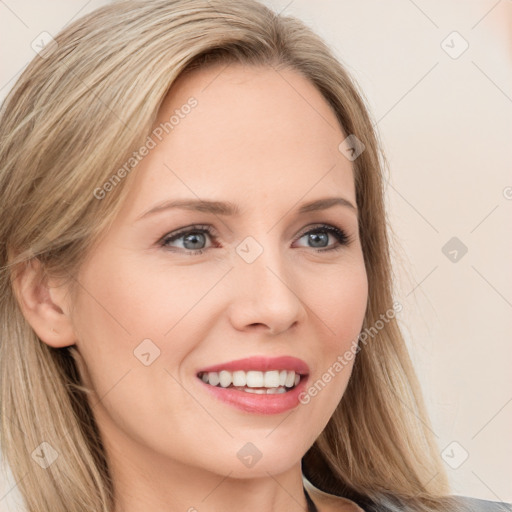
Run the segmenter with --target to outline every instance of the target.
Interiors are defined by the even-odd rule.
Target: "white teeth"
[[[242,387],[246,386],[246,375],[244,371],[236,371],[234,372],[233,373],[233,385]],[[208,377],[207,380],[208,382]]]
[[[246,391],[261,394],[269,393],[270,394],[286,392],[286,388],[291,388],[297,385],[300,381],[301,377],[293,371],[281,370],[273,370],[265,372],[257,371],[237,371],[231,372],[224,370],[218,372],[207,372],[200,375],[203,382],[208,383],[213,386],[220,386],[224,388],[230,387],[242,388]],[[267,390],[263,389],[253,389],[256,388],[268,388]]]
[[[217,372],[211,372],[207,375],[209,375],[209,384],[214,385],[212,386],[217,386],[219,383],[220,382],[219,375]]]
[[[277,388],[271,388],[267,389],[267,394],[276,394],[285,393],[286,391],[287,390],[283,387],[279,387]]]
[[[250,393],[257,394],[267,394],[267,390],[263,389],[258,389],[244,388],[243,390]]]
[[[285,386],[287,387],[291,387],[294,385],[295,377],[295,372],[287,372],[287,376],[285,382]],[[211,384],[211,379],[210,382]]]
[[[277,388],[279,385],[279,371],[275,370],[277,371],[271,371],[265,372],[264,377],[264,386],[268,388]]]
[[[263,372],[255,371],[248,371],[246,377],[246,386],[252,388],[263,387],[264,383]]]
[[[232,382],[232,375],[230,372],[226,371],[221,371],[219,374],[220,385],[225,388],[229,386]]]
[[[257,394],[278,394],[285,393],[286,391],[287,390],[283,387],[274,388],[262,389],[256,389],[250,388],[244,387],[246,388],[241,388],[242,391]]]

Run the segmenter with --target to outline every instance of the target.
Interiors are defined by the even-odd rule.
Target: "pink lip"
[[[277,394],[253,394],[233,388],[224,388],[210,385],[199,379],[197,379],[198,384],[216,399],[240,410],[248,413],[268,415],[283,413],[297,407],[300,402],[300,397],[306,388],[309,376],[303,376],[298,385],[285,393]]]
[[[304,375],[309,374],[309,366],[303,360],[289,356],[284,356],[271,358],[260,356],[253,356],[255,357],[246,358],[223,363],[200,369],[197,373],[218,372],[222,370],[226,370],[231,372],[240,370],[247,371],[262,371],[281,370],[294,371],[299,374]]]

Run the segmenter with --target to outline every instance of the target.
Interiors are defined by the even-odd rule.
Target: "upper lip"
[[[240,370],[247,371],[260,371],[264,372],[274,370],[281,370],[294,371],[299,374],[304,375],[309,375],[309,367],[306,362],[298,358],[290,356],[271,357],[257,356],[241,359],[218,364],[200,369],[197,373],[219,372],[224,369],[231,372]]]

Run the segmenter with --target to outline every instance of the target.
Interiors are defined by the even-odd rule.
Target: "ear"
[[[23,314],[41,341],[55,348],[73,345],[76,339],[73,328],[66,299],[67,288],[50,279],[45,276],[40,262],[37,258],[33,258],[18,272],[13,284],[15,294]]]

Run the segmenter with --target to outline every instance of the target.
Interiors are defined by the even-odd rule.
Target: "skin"
[[[247,512],[307,510],[301,477],[301,459],[324,428],[346,390],[353,360],[307,404],[282,414],[262,415],[245,412],[209,397],[195,373],[202,367],[254,355],[291,355],[305,360],[311,369],[310,383],[315,382],[353,343],[361,329],[367,303],[368,285],[358,230],[357,211],[343,205],[299,215],[295,212],[302,203],[325,197],[343,197],[356,206],[353,165],[337,148],[345,136],[327,102],[311,83],[295,71],[232,64],[203,69],[179,78],[166,97],[155,126],[166,120],[193,95],[199,103],[138,165],[123,209],[96,246],[91,249],[77,277],[82,287],[73,305],[65,288],[52,281],[40,286],[35,278],[39,268],[36,261],[22,276],[21,309],[42,341],[56,348],[75,344],[81,355],[83,379],[94,391],[91,403],[110,458],[117,496],[116,512],[141,512],[146,510]],[[136,218],[163,200],[184,198],[235,202],[242,210],[239,218],[182,210],[165,210],[141,220]],[[321,223],[342,228],[352,241],[338,251],[320,252],[306,234],[312,229],[322,237]],[[195,224],[213,226],[215,238],[205,233],[195,244],[182,237],[165,248],[157,244],[164,235]],[[237,254],[236,247],[250,235],[264,248],[262,254],[250,265]],[[160,355],[147,367],[134,356],[134,350],[148,337],[160,349]],[[241,463],[236,453],[249,441],[262,453],[262,458],[250,468]],[[331,233],[323,247],[340,245]],[[205,247],[202,255],[188,255],[193,247]],[[331,509],[317,501],[319,511]]]

